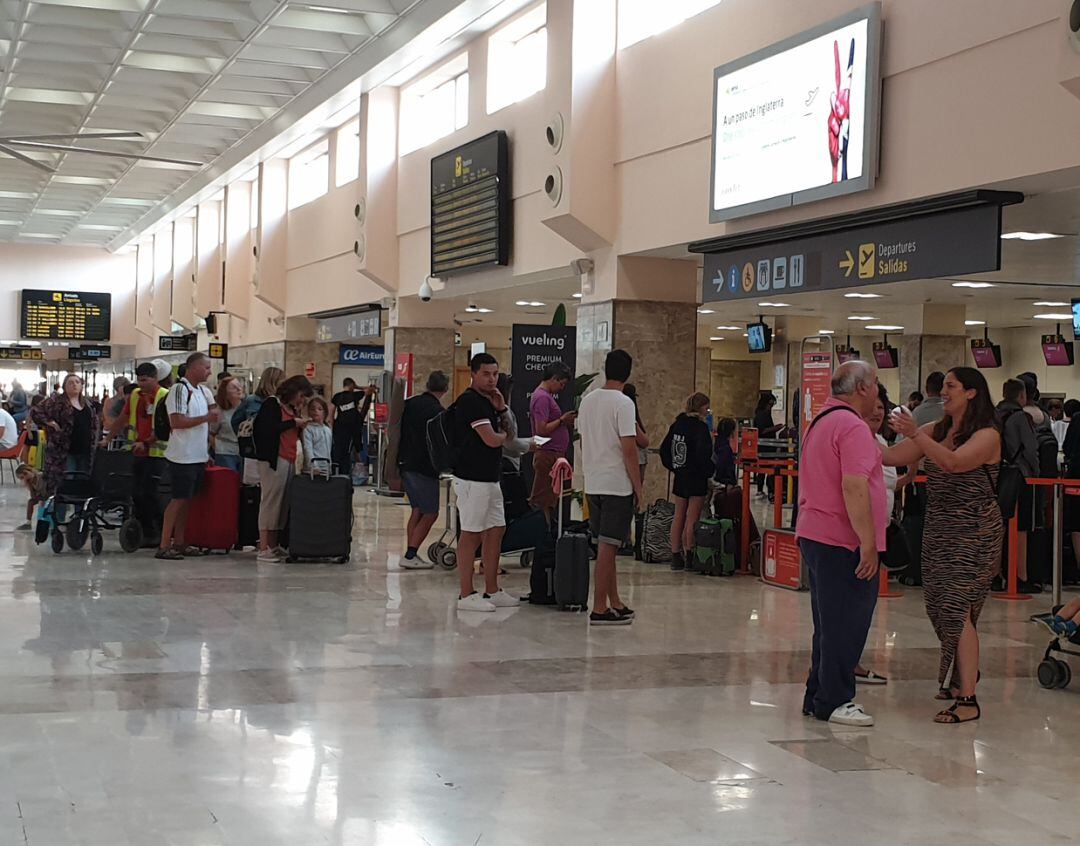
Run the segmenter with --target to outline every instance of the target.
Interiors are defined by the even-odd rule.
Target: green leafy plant
[[[567,315],[566,311],[565,304],[561,303],[556,307],[553,317],[551,325],[562,327],[566,326]]]

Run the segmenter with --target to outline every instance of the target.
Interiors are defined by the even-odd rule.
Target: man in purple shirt
[[[877,599],[878,553],[885,550],[885,531],[889,519],[883,475],[881,451],[863,416],[872,411],[878,398],[877,372],[873,365],[860,361],[844,362],[831,377],[831,396],[802,439],[799,461],[799,504],[796,533],[801,555],[808,568],[813,619],[812,664],[804,694],[803,714],[833,723],[863,727],[873,725],[873,718],[854,702],[855,670],[867,638]]]
[[[550,473],[556,461],[567,454],[570,442],[570,432],[576,417],[576,412],[563,412],[556,398],[559,393],[566,389],[572,377],[569,368],[561,362],[555,362],[548,365],[543,372],[542,381],[530,398],[530,418],[533,435],[551,439],[540,447],[533,457],[533,484],[530,501],[533,508],[543,509],[549,523],[558,498],[552,488]]]

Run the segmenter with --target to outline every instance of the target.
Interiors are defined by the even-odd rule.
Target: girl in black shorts
[[[709,412],[710,398],[702,393],[694,393],[687,401],[685,410],[672,424],[660,448],[661,460],[665,467],[674,474],[673,491],[676,509],[671,528],[672,570],[685,570],[685,555],[692,550],[694,543],[694,528],[701,514],[708,491],[709,480],[714,472],[712,437],[705,419]]]

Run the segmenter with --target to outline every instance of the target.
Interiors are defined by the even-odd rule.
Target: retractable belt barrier
[[[741,557],[738,574],[750,574],[750,535],[751,499],[750,490],[754,475],[771,475],[774,492],[774,528],[783,528],[783,492],[786,483],[790,497],[798,471],[794,456],[777,456],[766,458],[744,459],[742,463],[743,471],[741,537]],[[1033,488],[1046,487],[1053,489],[1053,513],[1052,600],[1054,605],[1061,604],[1062,584],[1062,548],[1063,496],[1080,496],[1080,479],[1050,478],[1031,478],[1024,481]],[[1019,593],[1018,586],[1017,560],[1019,545],[1018,514],[1014,513],[1007,526],[1008,554],[1009,565],[1005,591],[991,594],[993,598],[1003,601],[1024,601],[1033,598],[1030,594]],[[890,592],[887,573],[882,569],[879,598],[891,598],[904,595],[897,592]],[[920,475],[914,478],[914,483],[924,483],[927,477]]]

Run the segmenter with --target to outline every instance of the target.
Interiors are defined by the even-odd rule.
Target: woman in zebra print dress
[[[935,722],[953,724],[979,719],[981,712],[975,693],[978,677],[979,649],[977,622],[999,564],[1005,528],[995,495],[1001,444],[993,404],[985,378],[974,368],[960,367],[948,371],[941,395],[945,405],[942,421],[919,428],[910,415],[894,415],[893,428],[906,440],[884,452],[884,463],[903,467],[924,460],[927,500],[922,557],[924,595],[927,611],[941,645],[938,698],[955,700],[951,707],[937,714]]]

